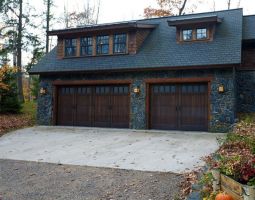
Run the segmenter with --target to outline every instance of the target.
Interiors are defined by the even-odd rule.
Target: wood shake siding
[[[64,56],[64,40],[62,38],[58,38],[57,47],[57,57],[58,59],[62,59]]]
[[[139,30],[141,31],[131,32],[129,33],[128,44],[128,50],[129,54],[136,54],[139,50],[139,49],[142,45],[145,40],[149,34],[150,34],[151,30]]]
[[[142,45],[145,40],[151,31],[152,30],[139,30],[141,31],[137,31],[136,36],[136,48],[138,52],[139,49]]]
[[[136,32],[131,32],[129,33],[128,42],[128,50],[129,54],[136,54]]]

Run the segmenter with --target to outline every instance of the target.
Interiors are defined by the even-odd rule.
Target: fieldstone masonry
[[[238,106],[237,107],[237,111],[241,113],[248,113],[255,112],[255,71],[238,71],[237,74],[237,91],[238,89],[237,98],[237,102]]]
[[[235,81],[234,74],[232,69],[217,69],[213,70],[188,70],[168,71],[146,72],[109,73],[105,74],[94,74],[60,75],[53,76],[41,75],[40,80],[40,86],[46,88],[48,94],[39,96],[38,103],[38,124],[43,125],[52,125],[53,107],[53,89],[52,82],[55,80],[101,80],[132,79],[133,81],[131,85],[131,96],[130,103],[131,101],[130,116],[130,128],[135,129],[146,129],[147,125],[146,100],[146,85],[143,79],[150,78],[183,78],[206,77],[212,77],[210,96],[209,95],[210,104],[209,131],[225,132],[229,130],[234,122],[235,121],[236,105],[235,99],[236,95]],[[218,93],[218,85],[224,85],[225,89],[225,93]],[[140,89],[140,93],[136,94],[132,92],[137,85]]]

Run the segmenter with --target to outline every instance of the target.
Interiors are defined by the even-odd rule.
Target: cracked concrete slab
[[[217,137],[224,137],[224,134],[218,133],[196,132],[170,131],[139,130],[123,129],[86,128],[84,127],[65,127],[43,126],[36,126],[36,127],[21,129],[10,133],[0,138],[0,159],[8,159],[32,161],[67,164],[128,169],[147,171],[156,171],[180,173],[191,170],[204,165],[204,162],[200,159],[218,149]]]

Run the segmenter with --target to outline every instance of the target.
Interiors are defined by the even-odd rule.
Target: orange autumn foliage
[[[144,15],[146,18],[155,17],[160,17],[174,15],[176,14],[181,15],[185,7],[187,0],[156,0],[156,2],[158,6],[158,8],[153,8],[150,6],[144,9]]]
[[[17,68],[8,66],[9,65],[4,65],[0,67],[0,89],[4,90],[8,90],[9,89],[9,85],[5,82],[5,79],[8,74],[15,73],[17,72]]]

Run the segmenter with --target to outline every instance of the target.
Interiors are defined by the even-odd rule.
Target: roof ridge
[[[138,19],[135,21],[144,21],[158,19],[168,18],[175,17],[191,16],[205,14],[210,14],[222,12],[229,12],[239,10],[243,10],[243,8],[236,8],[234,9],[220,10],[216,11],[202,12],[197,13],[193,13],[181,15],[172,15],[160,17],[146,18],[142,19]]]
[[[255,18],[255,14],[251,14],[253,15],[245,15],[242,17],[253,17],[254,16]]]

